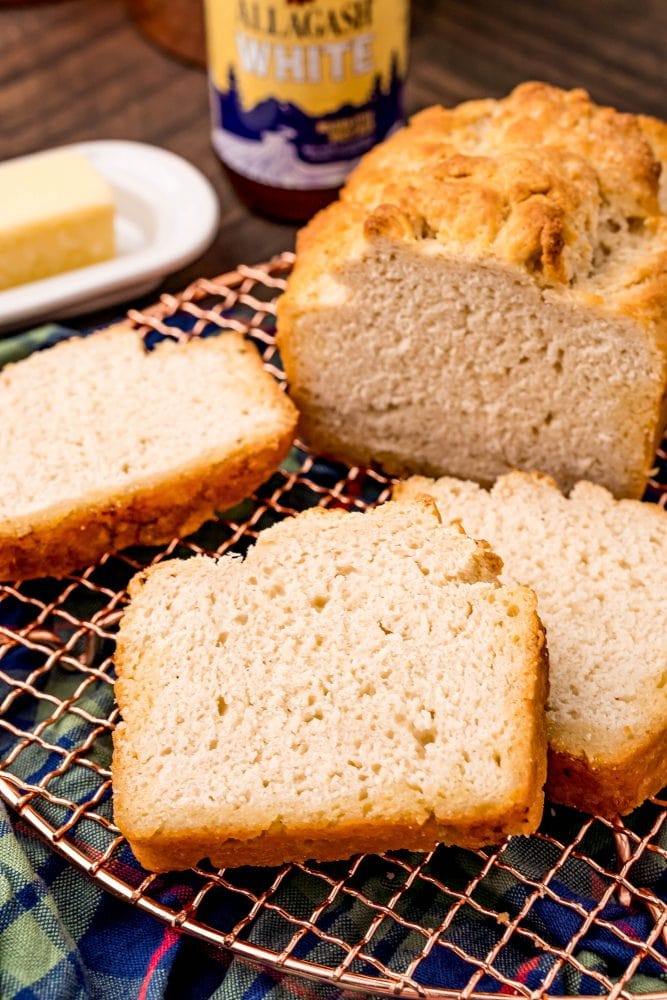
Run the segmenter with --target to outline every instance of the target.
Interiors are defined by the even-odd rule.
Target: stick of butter
[[[114,198],[111,186],[86,158],[76,151],[56,150],[0,164],[0,290],[112,258],[115,253],[114,226]]]

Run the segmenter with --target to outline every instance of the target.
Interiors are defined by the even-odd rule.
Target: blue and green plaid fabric
[[[317,1000],[340,995],[335,989],[253,969],[248,964],[231,959],[228,952],[208,946],[187,935],[177,933],[146,914],[104,892],[91,880],[57,855],[35,832],[0,803],[0,997],[4,1000],[212,1000],[292,1000]]]

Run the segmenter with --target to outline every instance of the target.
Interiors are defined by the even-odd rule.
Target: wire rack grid
[[[667,989],[667,798],[655,797],[627,818],[607,821],[548,806],[541,830],[532,838],[512,838],[493,849],[468,851],[442,846],[425,855],[406,852],[359,856],[347,862],[284,865],[278,869],[215,870],[205,864],[185,873],[153,875],[140,868],[112,820],[111,735],[118,715],[113,696],[113,648],[115,631],[127,600],[126,585],[136,571],[166,558],[245,550],[261,530],[279,519],[315,505],[362,509],[389,497],[392,481],[379,472],[326,463],[297,443],[284,467],[252,498],[210,522],[186,540],[173,539],[167,546],[106,555],[97,563],[67,577],[0,585],[0,795],[76,867],[88,873],[98,884],[169,925],[226,949],[251,962],[354,990],[404,997],[562,996],[665,997]],[[285,253],[264,266],[244,267],[214,280],[202,280],[144,312],[129,312],[128,320],[146,340],[212,335],[231,328],[252,337],[274,377],[283,380],[274,338],[275,305],[293,260]],[[650,486],[650,499],[665,504],[667,493],[664,449]]]

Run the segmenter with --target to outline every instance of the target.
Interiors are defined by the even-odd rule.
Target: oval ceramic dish
[[[116,224],[117,255],[113,259],[0,291],[0,332],[5,332],[44,318],[55,319],[105,307],[143,295],[158,285],[166,275],[200,256],[209,245],[217,229],[219,210],[216,192],[202,173],[181,157],[157,147],[133,141],[101,140],[74,144],[70,147],[85,155],[112,185],[116,198]]]

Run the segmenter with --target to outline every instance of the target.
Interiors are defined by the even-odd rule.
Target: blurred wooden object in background
[[[133,19],[145,35],[169,52],[185,60],[202,65],[206,63],[206,51],[203,6],[202,0],[127,0],[129,11]]]

